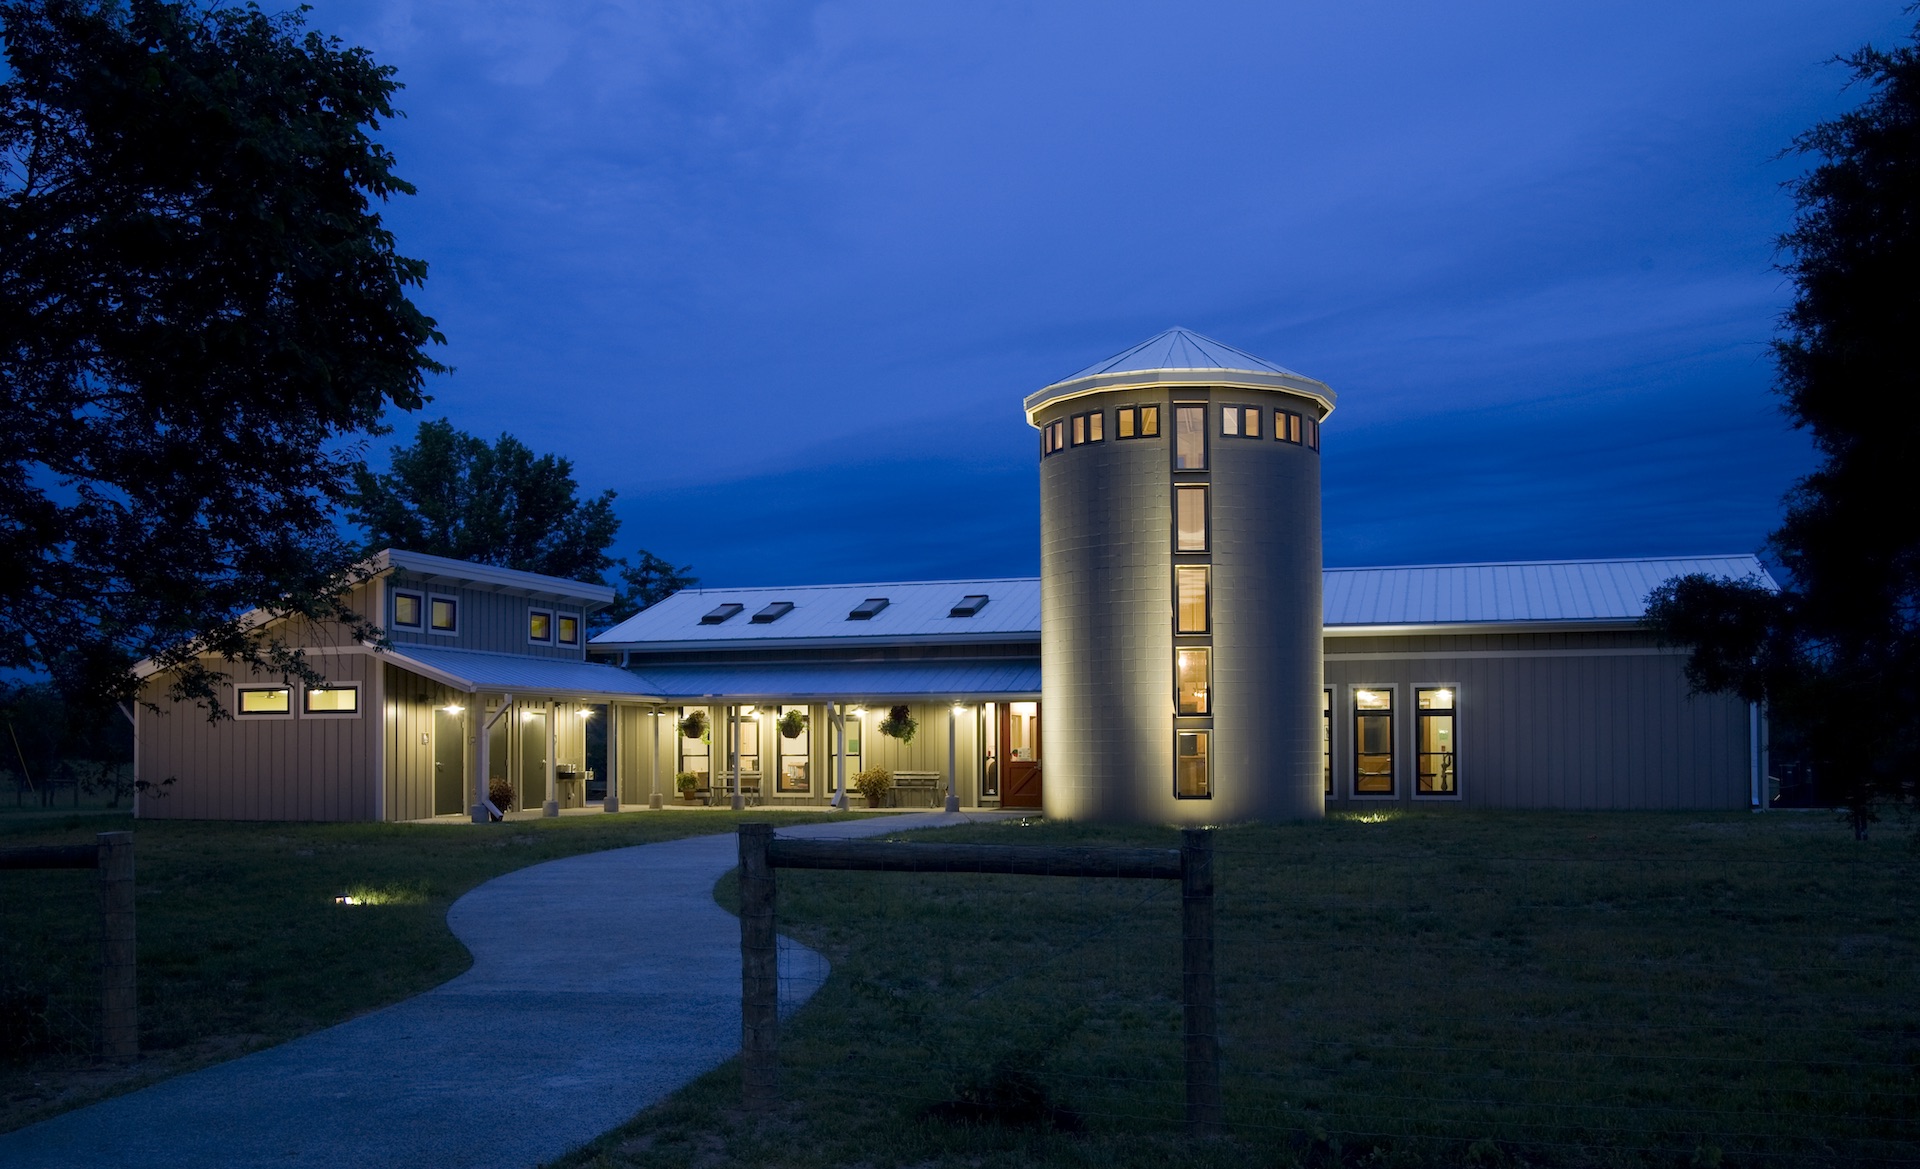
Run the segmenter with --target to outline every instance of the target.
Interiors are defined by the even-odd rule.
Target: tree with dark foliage
[[[1783,523],[1768,542],[1788,581],[1777,595],[1752,583],[1686,577],[1668,582],[1653,598],[1649,619],[1669,640],[1692,647],[1688,673],[1695,687],[1767,702],[1777,719],[1793,729],[1810,761],[1847,805],[1857,835],[1864,836],[1878,802],[1915,802],[1920,764],[1920,502],[1916,502],[1916,458],[1920,458],[1920,31],[1917,26],[1909,44],[1887,51],[1866,47],[1842,60],[1869,93],[1858,108],[1799,137],[1794,149],[1818,161],[1795,185],[1797,220],[1781,241],[1797,294],[1775,347],[1780,393],[1792,424],[1811,432],[1819,463],[1788,495]]]
[[[64,693],[85,701],[126,700],[138,691],[130,666],[144,656],[172,668],[174,694],[221,712],[216,672],[200,656],[312,677],[301,655],[279,640],[264,616],[350,619],[340,601],[354,551],[336,534],[334,514],[350,488],[357,443],[378,430],[385,407],[419,408],[425,376],[443,369],[425,350],[443,338],[407,296],[426,266],[399,254],[374,205],[412,190],[371,135],[394,114],[392,69],[305,28],[298,12],[269,16],[253,6],[211,9],[172,0],[0,0],[0,26],[9,70],[0,88],[0,426],[8,440],[0,464],[0,665],[49,673]]]
[[[582,500],[570,460],[550,454],[537,455],[512,435],[503,434],[492,445],[440,419],[421,423],[412,444],[395,447],[388,471],[377,474],[363,467],[358,471],[349,514],[367,532],[366,551],[391,547],[576,580],[603,582],[608,571],[618,569],[615,604],[595,616],[595,627],[605,627],[694,582],[689,565],[678,568],[642,548],[636,565],[608,555],[621,523],[612,511],[613,490]]]

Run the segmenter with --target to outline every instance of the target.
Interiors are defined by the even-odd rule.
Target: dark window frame
[[[1173,440],[1170,446],[1170,455],[1175,474],[1203,473],[1210,468],[1210,429],[1207,422],[1209,411],[1208,403],[1204,401],[1177,401],[1172,405],[1173,417]],[[1200,448],[1198,465],[1186,467],[1180,466],[1180,435],[1179,424],[1182,411],[1198,411],[1200,417],[1199,436]]]
[[[1190,636],[1201,637],[1211,635],[1211,563],[1175,563],[1174,567],[1174,632],[1176,636]],[[1202,626],[1196,630],[1183,627],[1180,582],[1182,574],[1197,571],[1201,574],[1204,584],[1202,611]]]
[[[300,706],[302,718],[351,719],[360,718],[364,709],[362,682],[357,681],[331,683],[327,685],[317,687],[303,686]],[[350,690],[354,695],[354,709],[350,711],[314,710],[311,705],[313,696],[316,692],[329,692]]]
[[[1204,725],[1190,723],[1183,725],[1176,723],[1174,736],[1172,788],[1174,799],[1181,800],[1211,799],[1214,792],[1211,768],[1212,757],[1211,742],[1212,727],[1210,722]],[[1200,756],[1206,760],[1205,781],[1205,791],[1197,793],[1183,792],[1180,773],[1181,739],[1187,735],[1200,736],[1205,742],[1205,750]]]
[[[1461,799],[1459,768],[1460,687],[1451,683],[1416,683],[1413,687],[1414,736],[1413,745],[1414,775],[1413,796],[1425,799]],[[1453,750],[1443,753],[1422,751],[1423,731],[1427,722],[1439,718],[1449,719]],[[1444,753],[1447,757],[1451,787],[1445,790],[1422,790],[1426,757]],[[1445,709],[1426,710],[1419,705],[1423,693],[1447,691],[1451,705]]]
[[[1303,417],[1299,412],[1276,408],[1274,424],[1276,440],[1294,445],[1300,445],[1303,440]]]
[[[1174,501],[1172,533],[1173,551],[1176,556],[1184,555],[1193,556],[1211,554],[1211,514],[1210,483],[1179,482],[1174,485]],[[1197,548],[1182,548],[1180,532],[1180,504],[1181,492],[1198,491],[1202,500],[1201,546]]]
[[[1173,648],[1175,657],[1173,676],[1173,708],[1177,718],[1212,718],[1214,714],[1213,707],[1212,667],[1211,654],[1212,646],[1210,642],[1183,644],[1177,641]],[[1197,652],[1206,655],[1204,686],[1201,692],[1203,709],[1189,711],[1181,709],[1181,673],[1179,658],[1181,653]]]
[[[1321,441],[1320,436],[1321,424],[1319,420],[1310,416],[1303,417],[1303,438],[1307,448],[1317,453],[1321,450]]]
[[[581,639],[582,618],[578,614],[555,612],[553,625],[555,642],[557,646],[578,647]],[[572,622],[572,637],[566,636],[565,631],[567,622]]]
[[[460,621],[460,600],[457,596],[429,593],[426,612],[427,633],[443,636],[458,636]],[[453,619],[450,625],[443,627],[439,625],[435,607],[443,603],[449,607]]]
[[[239,720],[260,721],[292,720],[299,705],[294,700],[292,684],[261,683],[257,684],[236,684],[233,706],[234,717]],[[284,692],[287,697],[287,709],[283,711],[244,711],[241,695],[248,692],[274,692]]]
[[[1322,713],[1323,745],[1323,794],[1330,797],[1334,794],[1333,767],[1334,725],[1334,692],[1332,687],[1323,687],[1323,709]]]
[[[392,628],[414,631],[424,631],[427,619],[426,594],[424,590],[405,588],[390,589],[389,602],[390,624]],[[399,620],[399,603],[402,597],[413,600],[416,608],[416,620],[410,623]]]
[[[1139,439],[1158,439],[1161,435],[1158,420],[1160,409],[1159,404],[1134,404],[1117,408],[1115,412],[1115,441],[1129,441]],[[1153,428],[1150,432],[1145,429],[1145,421],[1148,417],[1153,420]],[[1129,428],[1133,433],[1124,433]]]
[[[1397,686],[1393,684],[1356,684],[1351,686],[1349,706],[1352,714],[1353,740],[1353,763],[1350,773],[1351,798],[1363,800],[1397,800],[1400,794],[1397,781],[1398,754],[1397,749]],[[1387,721],[1387,773],[1388,787],[1386,791],[1361,791],[1361,756],[1376,757],[1380,752],[1362,752],[1364,740],[1359,720],[1369,718],[1384,717]],[[1363,710],[1359,705],[1359,694],[1363,691],[1378,691],[1388,694],[1388,707],[1383,711],[1373,709]]]
[[[1259,440],[1264,437],[1259,433],[1263,411],[1260,407],[1241,404],[1223,403],[1220,407],[1220,437]],[[1229,417],[1236,419],[1234,431],[1230,432],[1225,428]],[[1254,429],[1252,433],[1247,432],[1250,423]]]
[[[552,609],[531,606],[527,612],[527,640],[529,644],[548,646],[555,644],[555,622],[556,614]],[[535,621],[536,617],[544,617],[546,621],[546,635],[542,637],[535,636]]]

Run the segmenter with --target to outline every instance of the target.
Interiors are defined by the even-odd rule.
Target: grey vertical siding
[[[1335,688],[1334,801],[1358,809],[1381,801],[1351,798],[1353,686],[1395,683],[1397,802],[1516,808],[1663,809],[1747,807],[1749,800],[1749,743],[1746,705],[1734,698],[1692,694],[1684,675],[1684,654],[1658,647],[1637,631],[1327,639],[1326,680]],[[1413,797],[1414,685],[1445,684],[1457,686],[1459,799]]]
[[[392,665],[384,663],[387,706],[384,722],[386,815],[389,820],[423,819],[434,815],[435,708],[455,703],[464,707],[461,719],[465,743],[462,753],[465,787],[470,791],[474,765],[471,735],[475,706],[471,696]]]
[[[373,736],[379,731],[379,713],[373,708],[372,659],[365,653],[315,655],[311,662],[331,682],[360,682],[362,711],[358,718],[317,718],[301,714],[299,686],[295,685],[292,719],[238,719],[209,722],[200,708],[167,699],[165,679],[152,679],[142,688],[141,700],[158,704],[160,712],[140,711],[138,772],[151,783],[173,778],[165,796],[144,796],[140,803],[141,818],[325,821],[368,820],[375,816]],[[278,684],[280,680],[221,666],[240,683]]]
[[[584,660],[586,610],[576,602],[541,600],[483,589],[454,586],[447,582],[428,584],[397,571],[371,586],[365,600],[355,607],[385,629],[391,642],[397,646],[412,644],[529,655],[537,657]],[[459,603],[456,634],[450,636],[421,630],[392,629],[389,597],[395,589],[456,598]],[[569,647],[529,643],[526,635],[529,609],[539,608],[582,617],[581,646]]]

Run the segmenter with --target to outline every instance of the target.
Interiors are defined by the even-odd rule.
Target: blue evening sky
[[[1021,396],[1176,323],[1328,382],[1341,400],[1326,429],[1324,538],[1329,565],[1744,551],[1757,549],[1810,448],[1777,414],[1767,344],[1791,289],[1770,264],[1792,205],[1779,186],[1804,164],[1776,156],[1797,132],[1859,100],[1829,58],[1871,40],[1889,47],[1912,26],[1897,0],[1545,3],[661,3],[318,0],[312,22],[398,67],[406,116],[383,134],[420,193],[389,211],[405,252],[432,264],[421,301],[450,337],[430,414],[572,457],[583,488],[618,490],[622,553],[644,545],[719,585],[1032,574],[1038,566],[1036,439],[1020,413]]]

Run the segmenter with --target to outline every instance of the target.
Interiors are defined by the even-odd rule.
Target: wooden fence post
[[[1183,829],[1181,849],[1184,1030],[1187,1105],[1186,1117],[1189,1136],[1213,1136],[1221,1131],[1223,1120],[1215,979],[1213,846],[1211,829]]]
[[[768,850],[774,834],[771,823],[742,823],[738,828],[740,874],[742,975],[742,1077],[743,1105],[750,1111],[770,1110],[777,1102],[778,1000],[778,955],[774,916],[776,888]]]
[[[102,924],[102,1053],[107,1060],[133,1061],[138,1054],[136,961],[134,841],[130,831],[100,833],[97,837],[99,894]]]

